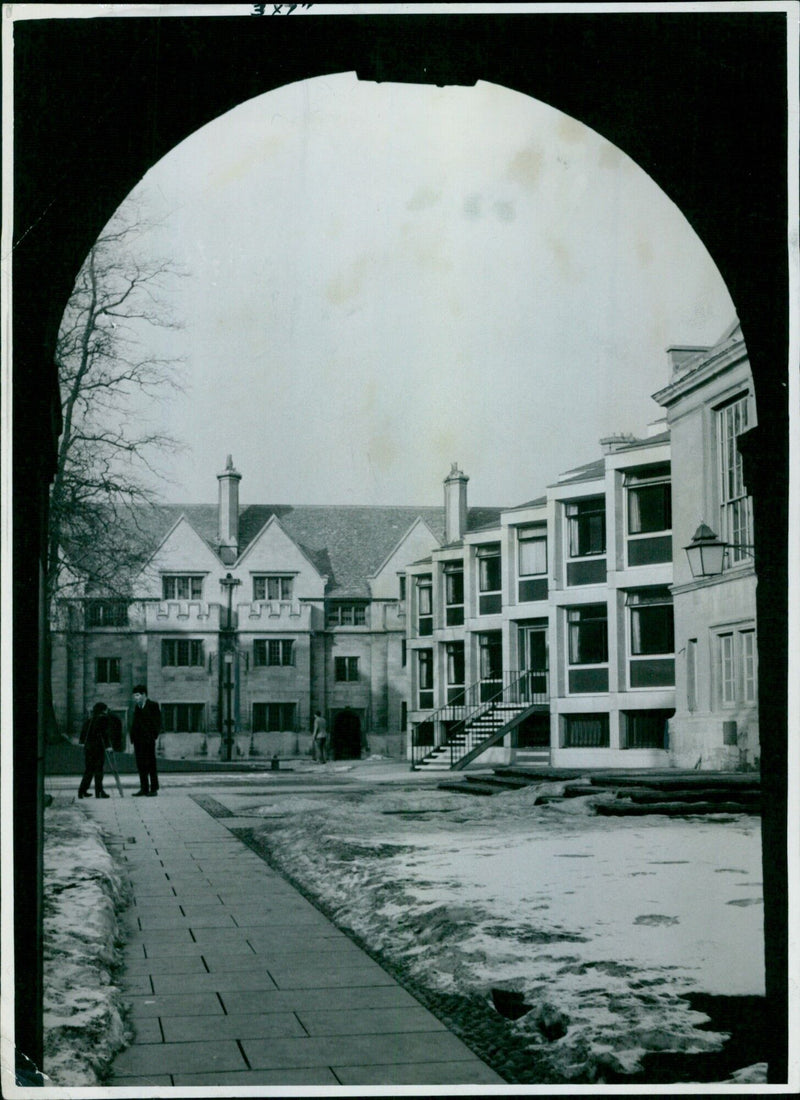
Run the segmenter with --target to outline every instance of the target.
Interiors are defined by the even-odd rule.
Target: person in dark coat
[[[99,702],[94,704],[91,716],[84,722],[80,736],[80,743],[84,745],[85,753],[85,771],[78,790],[78,798],[86,798],[93,778],[96,798],[108,798],[109,796],[103,789],[105,754],[110,742],[110,727],[108,707],[105,703]]]
[[[141,684],[134,687],[133,692],[134,708],[130,731],[130,738],[134,748],[136,762],[140,780],[140,789],[132,796],[157,796],[159,786],[156,758],[156,742],[162,728],[160,707],[157,702],[148,698],[146,685]]]

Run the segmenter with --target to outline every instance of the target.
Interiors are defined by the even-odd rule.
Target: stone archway
[[[260,18],[157,17],[25,20],[14,24],[15,167],[13,275],[14,281],[13,598],[28,614],[13,616],[14,768],[16,951],[19,972],[31,975],[16,996],[17,1047],[41,1061],[41,965],[32,973],[30,959],[41,959],[41,878],[29,870],[41,866],[43,781],[41,728],[31,737],[29,716],[39,712],[38,654],[44,628],[35,598],[44,558],[47,500],[60,415],[53,354],[58,325],[80,264],[106,221],[151,166],[193,131],[244,101],[286,83],[335,72],[356,71],[362,79],[471,84],[480,78],[538,98],[592,127],[632,157],[679,206],[713,256],[736,304],[749,350],[762,428],[749,440],[748,465],[756,506],[761,717],[764,785],[765,919],[772,1040],[771,1081],[785,1081],[787,944],[786,899],[787,683],[788,347],[786,13],[556,13]]]

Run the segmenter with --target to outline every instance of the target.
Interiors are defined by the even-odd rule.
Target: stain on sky
[[[509,179],[521,185],[527,192],[534,192],[538,186],[540,177],[544,163],[544,154],[537,146],[529,145],[518,151],[510,162],[506,174]]]

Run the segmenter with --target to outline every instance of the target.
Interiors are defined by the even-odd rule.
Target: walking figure
[[[111,742],[111,716],[105,703],[98,702],[94,704],[91,716],[84,722],[80,736],[80,743],[84,745],[85,759],[85,768],[78,792],[78,798],[86,798],[93,778],[96,798],[109,798],[103,787],[105,753]]]
[[[156,758],[156,743],[162,727],[160,707],[157,702],[148,698],[146,685],[140,684],[134,687],[133,692],[134,708],[130,735],[134,748],[136,763],[140,780],[140,788],[132,796],[157,796],[159,786]]]
[[[313,730],[313,742],[315,759],[319,752],[319,762],[326,763],[327,733],[327,723],[320,711],[316,711],[315,716]]]

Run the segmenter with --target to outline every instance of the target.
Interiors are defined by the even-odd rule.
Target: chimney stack
[[[466,531],[467,523],[467,483],[469,479],[462,471],[458,469],[457,463],[453,463],[449,474],[444,481],[445,509],[445,543],[449,544],[461,541]]]
[[[233,467],[232,457],[228,454],[225,470],[217,476],[219,484],[218,507],[218,532],[219,552],[224,564],[232,564],[238,555],[239,491],[239,484],[242,475]]]

